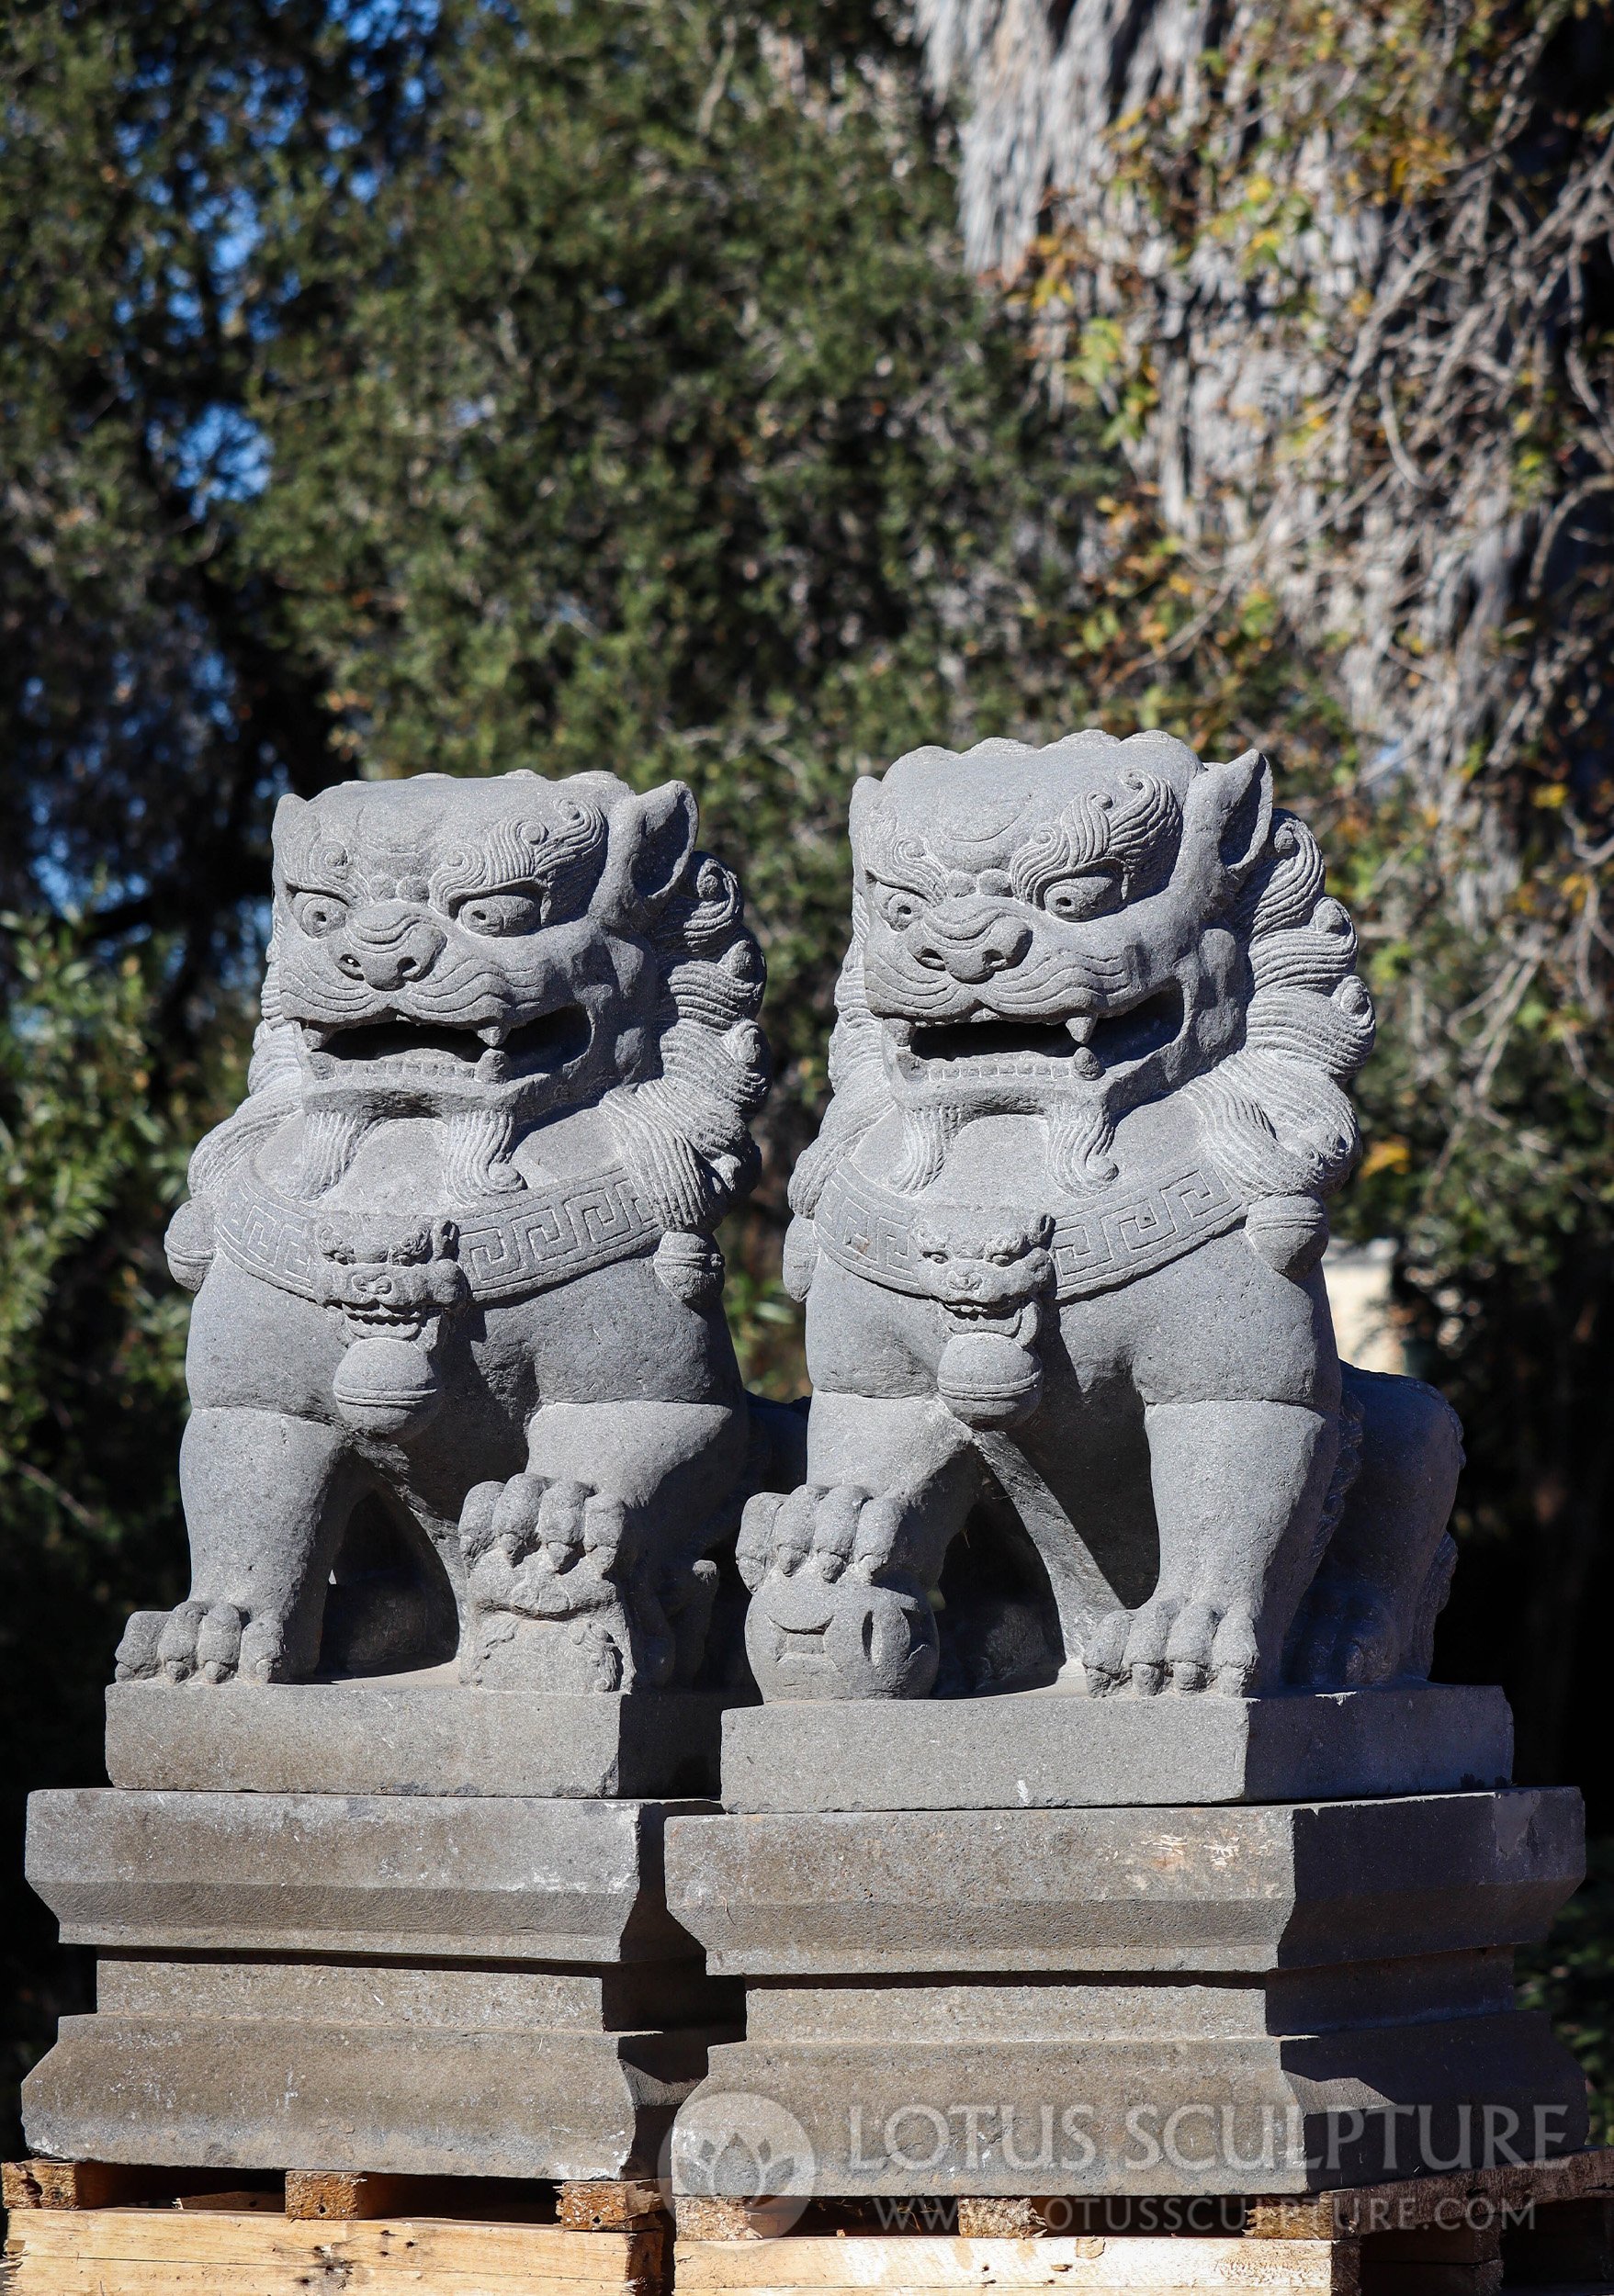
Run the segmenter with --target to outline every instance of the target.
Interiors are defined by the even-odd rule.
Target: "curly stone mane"
[[[660,911],[652,940],[660,979],[653,1073],[621,1082],[601,1103],[620,1159],[639,1195],[667,1229],[707,1235],[754,1178],[758,1154],[746,1123],[765,1099],[770,1075],[768,1048],[756,1020],[765,982],[762,951],[743,920],[742,895],[734,874],[712,856],[696,850]],[[238,1159],[299,1110],[301,1078],[294,1024],[281,1011],[277,970],[277,925],[268,950],[246,1100],[199,1143],[190,1163],[189,1191],[199,1200]],[[523,1184],[507,1160],[516,1136],[474,1111],[448,1118],[446,1174],[450,1202],[508,1199]],[[352,1161],[365,1131],[384,1119],[321,1113],[309,1116],[299,1194],[313,1200],[333,1185]]]
[[[655,943],[663,982],[657,1014],[660,1075],[616,1088],[603,1103],[620,1156],[638,1189],[669,1229],[708,1233],[755,1177],[758,1154],[746,1124],[765,1100],[770,1076],[768,1047],[755,1019],[764,989],[764,967],[759,946],[744,923],[742,895],[734,873],[710,855],[697,852],[691,859],[685,883],[662,909]]]
[[[1268,1197],[1328,1194],[1343,1183],[1361,1147],[1354,1111],[1343,1089],[1372,1048],[1373,1017],[1368,989],[1354,969],[1357,938],[1344,906],[1324,894],[1324,861],[1311,833],[1295,816],[1274,812],[1268,847],[1246,882],[1229,920],[1248,955],[1248,989],[1243,1041],[1212,1069],[1179,1086],[1199,1116],[1206,1151],[1248,1205]],[[852,939],[836,990],[837,1020],[829,1053],[832,1097],[818,1139],[796,1166],[790,1191],[792,1210],[810,1221],[828,1180],[893,1103],[883,1059],[880,1028],[868,1008],[863,972],[869,911],[861,890],[853,897]]]

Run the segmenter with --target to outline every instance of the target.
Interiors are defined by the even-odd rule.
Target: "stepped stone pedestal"
[[[1127,1703],[1035,1694],[952,1705],[779,1704],[730,1716],[726,1726],[725,1815],[674,1817],[666,1836],[669,1908],[704,1943],[711,1973],[745,1980],[747,2039],[717,2049],[673,2166],[679,2189],[754,2191],[754,2165],[694,2155],[694,2136],[726,2094],[765,2099],[801,2125],[820,2193],[882,2195],[1299,2192],[1458,2166],[1544,2157],[1585,2142],[1584,2080],[1543,2018],[1513,2006],[1511,1947],[1541,1937],[1584,1870],[1578,1795],[1507,1787],[1507,1712],[1498,1694],[1405,1686],[1360,1694]]]
[[[705,1978],[696,1941],[667,1912],[660,1874],[667,1815],[711,1808],[710,1802],[668,1797],[708,1781],[716,1708],[704,1696],[516,1696],[427,1678],[307,1685],[119,1685],[108,1694],[108,1789],[41,1792],[30,1803],[28,1874],[73,1941],[98,1953],[97,2011],[63,2020],[59,2042],[25,2084],[26,2131],[35,2149],[69,2157],[259,2168],[309,2167],[567,2178],[614,2178],[652,2167],[673,2110],[704,2073],[709,2043],[737,2032],[738,1987]],[[298,1775],[319,1790],[283,1790]]]

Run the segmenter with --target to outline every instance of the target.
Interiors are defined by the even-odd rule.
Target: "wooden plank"
[[[7,2212],[40,2210],[73,2211],[110,2206],[138,2197],[152,2172],[119,2165],[31,2157],[0,2167],[0,2196]]]
[[[171,2204],[182,2208],[230,2205],[241,2209],[282,2211],[280,2192],[243,2189],[242,2179],[251,2171],[168,2167],[144,2165],[54,2160],[37,2157],[6,2164],[0,2173],[0,2196],[8,2213],[39,2210],[70,2211]]]
[[[582,2290],[659,2288],[662,2241],[655,2231],[580,2234],[552,2226],[421,2218],[333,2223],[152,2209],[29,2214],[22,2238],[32,2258],[96,2264],[256,2268],[268,2273],[341,2265],[353,2273],[406,2267],[424,2278],[442,2273],[523,2278],[534,2296],[580,2296]]]
[[[669,2202],[661,2186],[649,2181],[601,2180],[562,2182],[558,2190],[558,2215],[560,2225],[580,2232],[634,2229],[665,2223]]]
[[[6,2285],[13,2296],[546,2296],[559,2286],[574,2291],[590,2284],[547,2282],[524,2272],[462,2271],[396,2264],[303,2257],[277,2264],[192,2263],[36,2257],[19,2242],[16,2262],[7,2262]],[[601,2283],[589,2296],[613,2296],[616,2283]]]
[[[1532,2201],[1542,2208],[1578,2199],[1614,2193],[1614,2148],[1601,2147],[1563,2156],[1553,2161],[1441,2173],[1306,2196],[1251,2196],[1247,2208],[1247,2233],[1254,2238],[1354,2238],[1383,2232],[1448,2226],[1461,2220],[1470,2202],[1488,2202],[1497,2209],[1517,2209]]]
[[[804,2203],[798,2200],[762,2200],[749,2202],[716,2197],[677,2195],[674,2199],[675,2225],[679,2241],[714,2242],[772,2240],[790,2231],[800,2219]]]
[[[403,2213],[407,2205],[410,2178],[399,2176],[357,2171],[288,2170],[285,2176],[284,2214],[298,2222],[357,2221]]]
[[[1034,2197],[965,2196],[958,2200],[958,2236],[967,2238],[1024,2238],[1044,2236],[1048,2231],[1047,2215],[1052,2208],[1069,2204],[1047,2201]]]
[[[786,2237],[768,2244],[677,2242],[674,2252],[673,2284],[685,2296],[697,2290],[722,2290],[725,2296],[788,2296],[806,2289],[817,2296],[849,2296],[856,2290],[925,2291],[967,2289],[1143,2290],[1149,2296],[1191,2296],[1219,2289],[1270,2291],[1280,2296],[1356,2296],[1358,2255],[1354,2244],[1326,2240],[1248,2242],[1239,2237],[1144,2236],[1006,2239],[876,2235]]]

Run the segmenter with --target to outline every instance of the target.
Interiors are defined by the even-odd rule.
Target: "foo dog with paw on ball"
[[[1055,1683],[1094,1696],[1358,1686],[1425,1674],[1455,1551],[1445,1530],[1462,1456],[1456,1418],[1429,1388],[1340,1366],[1318,1262],[1328,1234],[1325,1201],[1354,1165],[1360,1137],[1344,1088],[1371,1047],[1372,1016],[1349,925],[1306,827],[1278,810],[1263,756],[1207,764],[1163,733],[1121,740],[1090,729],[1040,749],[1008,741],[913,751],[852,796],[853,934],[840,982],[828,1117],[794,1176],[785,1278],[805,1300],[812,1400],[807,1482],[793,1495],[752,1498],[740,1538],[751,1661],[766,1697],[904,1697]]]

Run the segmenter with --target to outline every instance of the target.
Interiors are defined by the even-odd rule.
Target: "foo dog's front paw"
[[[216,1685],[237,1676],[245,1681],[266,1683],[288,1679],[284,1624],[276,1614],[251,1614],[227,1602],[209,1604],[193,1598],[170,1612],[138,1612],[130,1618],[117,1652],[116,1675],[119,1682],[162,1677],[175,1684],[192,1679]]]
[[[623,1532],[623,1503],[582,1482],[547,1479],[528,1471],[503,1481],[487,1481],[474,1487],[464,1501],[457,1532],[462,1554],[473,1571],[491,1561],[491,1577],[501,1563],[514,1569],[542,1548],[558,1567],[585,1552],[598,1557],[600,1569],[607,1570],[615,1560]]]
[[[576,1694],[633,1687],[646,1673],[645,1657],[671,1658],[671,1647],[647,1654],[648,1636],[636,1633],[626,1590],[615,1581],[626,1520],[623,1503],[581,1482],[527,1474],[475,1486],[463,1505],[458,1536],[468,1564],[472,1632],[468,1658],[471,1678],[483,1686]]]
[[[1149,1697],[1166,1691],[1189,1694],[1211,1690],[1228,1696],[1252,1694],[1258,1675],[1258,1653],[1250,1610],[1240,1605],[1223,1606],[1158,1595],[1134,1612],[1120,1610],[1106,1615],[1089,1637],[1083,1656],[1089,1694],[1097,1697],[1124,1693]]]
[[[922,1586],[892,1560],[905,1514],[901,1502],[852,1486],[807,1486],[788,1495],[760,1493],[748,1503],[739,1545],[740,1571],[754,1591],[746,1623],[746,1650],[765,1701],[796,1698],[884,1699],[924,1697],[933,1685],[940,1658],[936,1621]]]

